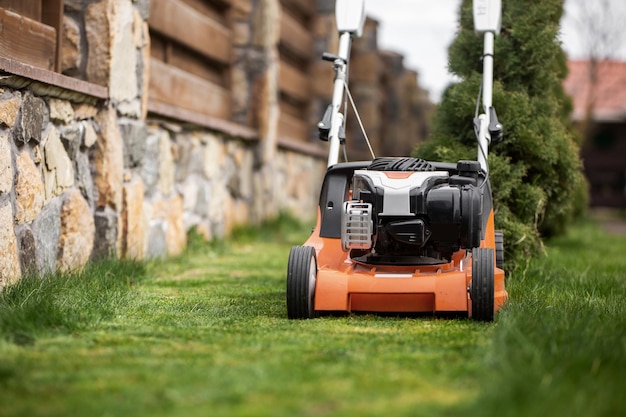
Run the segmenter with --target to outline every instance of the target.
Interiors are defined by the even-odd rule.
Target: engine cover
[[[355,171],[352,183],[352,202],[371,206],[372,240],[363,240],[371,243],[369,248],[354,245],[355,255],[372,263],[398,263],[398,259],[428,259],[430,264],[434,258],[442,263],[448,261],[454,252],[462,248],[471,249],[480,245],[481,229],[481,190],[476,184],[476,171],[450,176],[449,171],[381,171],[365,169]],[[344,246],[345,251],[352,248]]]

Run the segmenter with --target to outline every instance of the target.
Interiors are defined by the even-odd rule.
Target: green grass
[[[492,325],[461,319],[414,318],[355,315],[303,321],[287,321],[284,291],[287,258],[290,245],[302,243],[311,229],[284,218],[259,228],[237,230],[231,240],[205,244],[193,235],[188,252],[179,258],[142,265],[131,263],[102,263],[79,274],[41,280],[29,279],[0,295],[0,416],[351,416],[487,416],[492,415],[613,416],[626,414],[621,394],[626,386],[626,283],[626,238],[605,235],[592,225],[577,226],[569,236],[549,243],[546,257],[529,263],[508,277],[510,302]]]

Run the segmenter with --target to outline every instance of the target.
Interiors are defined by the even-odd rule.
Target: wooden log
[[[298,117],[288,114],[287,112],[281,111],[278,126],[278,137],[299,142],[308,142],[309,134],[308,118],[302,116]]]
[[[313,49],[313,40],[312,33],[307,28],[303,26],[289,13],[284,10],[281,16],[280,29],[280,44],[291,52],[307,61],[309,60]]]
[[[281,60],[279,70],[279,87],[280,91],[300,101],[305,102],[310,99],[311,82],[307,73],[300,70],[284,61]]]
[[[0,8],[10,10],[16,13],[33,20],[41,22],[42,20],[42,1],[7,0],[0,0]]]
[[[149,94],[152,101],[168,104],[209,116],[229,120],[231,115],[231,99],[229,91],[211,82],[155,59],[150,59],[151,70]]]
[[[63,29],[64,5],[64,0],[47,0],[42,1],[41,18],[41,22],[54,28],[57,32],[56,45],[56,53],[55,72],[61,72],[62,59],[61,55],[62,51]]]
[[[222,63],[230,64],[231,54],[231,31],[223,25],[207,16],[200,14],[193,8],[180,0],[152,0],[150,4],[150,16],[148,21],[151,29],[184,45],[207,57]]]
[[[0,38],[0,55],[30,65],[52,71],[55,69],[57,36],[57,31],[53,28],[40,22],[34,20],[5,9],[0,9],[0,26],[3,32]]]

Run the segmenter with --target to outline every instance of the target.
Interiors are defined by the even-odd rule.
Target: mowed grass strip
[[[308,228],[285,218],[261,228],[238,231],[231,240],[206,244],[194,238],[186,254],[176,259],[151,263],[142,271],[131,265],[116,271],[120,291],[104,291],[96,276],[86,273],[67,282],[95,282],[77,290],[46,289],[53,298],[57,293],[98,294],[102,298],[81,304],[80,310],[93,308],[92,314],[68,314],[67,323],[41,323],[27,331],[26,344],[14,336],[22,324],[4,332],[0,350],[0,416],[95,416],[114,415],[137,416],[323,416],[342,415],[389,416],[484,415],[497,414],[526,416],[545,409],[550,415],[576,415],[578,409],[589,415],[624,415],[617,389],[626,386],[624,371],[624,283],[619,277],[625,269],[616,254],[626,248],[625,238],[609,237],[588,226],[578,227],[575,233],[550,245],[546,258],[531,263],[508,278],[511,301],[493,325],[458,319],[413,318],[357,315],[302,321],[287,321],[284,290],[287,258],[290,246],[304,241]],[[33,298],[26,293],[0,312],[3,323],[19,305]],[[605,244],[597,252],[587,244],[592,233]],[[581,267],[595,261],[608,270]],[[615,256],[612,262],[603,262],[609,251]]]

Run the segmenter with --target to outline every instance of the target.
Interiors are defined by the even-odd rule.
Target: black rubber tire
[[[494,318],[494,253],[493,249],[487,248],[474,248],[472,251],[472,279],[470,285],[470,295],[472,306],[472,319],[479,321],[492,321]]]
[[[315,249],[310,246],[295,246],[291,248],[289,256],[288,264],[286,296],[288,319],[309,319],[315,317],[314,302],[316,278],[317,276],[317,262]]]
[[[496,263],[496,267],[500,269],[504,269],[504,236],[502,230],[495,230],[495,249]]]

